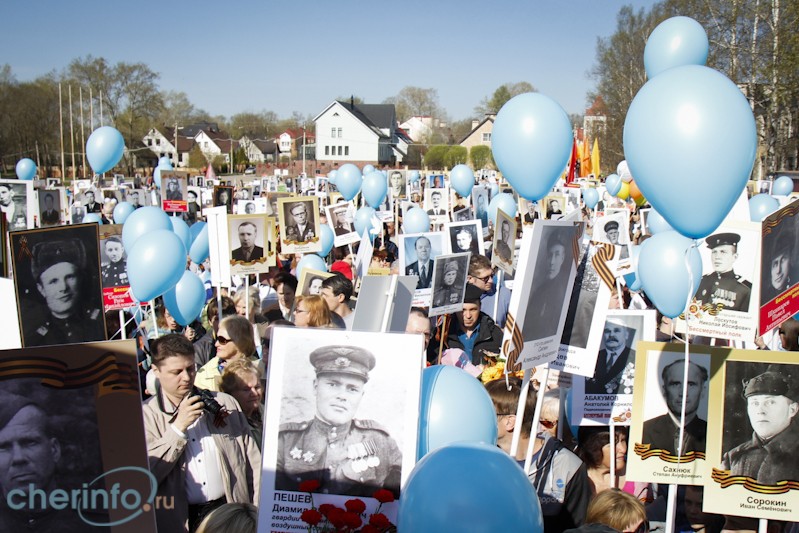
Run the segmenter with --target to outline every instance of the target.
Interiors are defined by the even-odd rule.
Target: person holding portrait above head
[[[615,220],[611,220],[605,224],[604,229],[606,237],[609,243],[615,245],[620,246],[621,249],[619,259],[629,259],[629,251],[627,246],[619,243],[620,232],[619,230],[620,224]]]
[[[439,307],[456,304],[460,301],[462,292],[460,287],[457,283],[459,275],[459,266],[457,260],[451,260],[443,266],[443,275],[441,283],[437,284],[433,298],[432,307]]]
[[[24,346],[42,346],[106,340],[101,309],[87,302],[87,259],[83,243],[77,239],[61,240],[37,243],[32,250],[31,272],[39,294],[44,298],[46,309],[40,314],[27,317],[23,324]]]
[[[45,207],[41,214],[40,226],[54,226],[59,224],[60,220],[59,212],[54,207],[54,198],[53,194],[49,192],[45,194],[44,199]]]
[[[668,413],[643,422],[642,444],[649,444],[651,450],[665,450],[671,455],[676,456],[678,452],[680,423],[682,406],[683,380],[686,360],[682,359],[666,365],[661,374],[661,391],[666,402]],[[705,453],[706,444],[707,422],[697,416],[701,400],[706,397],[709,374],[705,367],[689,361],[685,414],[685,422],[681,456],[691,451]]]
[[[249,221],[245,221],[240,224],[238,228],[238,234],[240,243],[240,247],[232,250],[231,255],[232,260],[236,261],[249,262],[264,258],[264,250],[261,246],[256,246],[257,228],[253,222]]]
[[[180,334],[168,334],[158,339],[153,346],[152,363],[159,385],[154,396],[144,402],[143,411],[149,469],[158,483],[157,493],[161,500],[173,503],[168,507],[156,505],[155,512],[158,531],[181,532],[194,531],[206,515],[223,504],[232,502],[251,503],[258,502],[261,470],[261,455],[251,434],[250,425],[235,399],[227,394],[200,390],[195,385],[196,370],[194,350],[190,341]],[[209,410],[210,405],[219,410],[215,413]]]
[[[505,287],[504,284],[497,286],[494,278],[495,274],[490,261],[484,255],[472,255],[470,258],[467,280],[468,284],[473,285],[481,291],[481,308],[486,309],[491,315],[499,327],[503,329],[509,307],[511,296],[510,290]]]
[[[103,246],[109,261],[101,267],[102,287],[117,287],[129,285],[125,255],[125,251],[121,239],[116,236],[111,236],[104,240]]]
[[[84,199],[83,204],[85,208],[85,213],[102,213],[102,205],[95,201],[95,192],[92,190],[88,190],[84,192]]]
[[[696,299],[703,303],[718,304],[724,305],[722,309],[747,312],[749,307],[752,284],[733,271],[734,262],[738,259],[737,246],[740,240],[740,236],[733,233],[719,233],[706,238],[705,242],[711,250],[711,262],[714,269],[713,273],[703,276],[696,294]]]
[[[762,278],[762,302],[769,302],[792,286],[796,281],[796,277],[793,273],[793,261],[792,256],[795,245],[795,234],[788,229],[780,228],[768,239],[769,243],[766,248]]]
[[[432,249],[431,241],[427,237],[421,236],[415,240],[414,246],[418,260],[405,267],[405,274],[410,276],[414,275],[419,277],[416,289],[427,289],[431,287],[433,262],[430,257]]]
[[[508,243],[511,236],[511,225],[509,221],[505,219],[502,219],[500,227],[500,233],[496,243],[496,247],[494,251],[499,259],[504,263],[511,265],[513,260],[513,253]]]
[[[14,191],[11,185],[6,183],[0,183],[0,211],[5,214],[9,230],[23,229],[27,229],[27,216],[25,207],[13,200],[14,196]]]
[[[389,178],[391,194],[391,197],[395,199],[399,198],[403,198],[406,196],[405,189],[405,181],[400,171],[391,171]]]
[[[179,201],[183,200],[183,196],[180,188],[180,184],[176,178],[170,178],[167,183],[166,200],[175,201]]]
[[[746,401],[748,418],[753,431],[751,439],[728,451],[722,458],[722,468],[729,471],[732,476],[746,476],[763,485],[774,485],[785,480],[792,481],[799,480],[799,431],[796,420],[796,415],[799,410],[799,392],[796,388],[795,377],[787,373],[786,369],[773,365],[764,372],[749,380],[744,381],[744,389],[742,394]]]
[[[313,222],[308,213],[308,208],[306,202],[296,202],[290,207],[289,212],[293,219],[293,224],[287,224],[285,231],[286,239],[291,241],[300,242],[307,242],[315,237]]]
[[[402,459],[399,447],[386,429],[375,421],[355,418],[369,379],[369,372],[376,366],[375,356],[366,349],[354,346],[334,345],[317,348],[308,356],[316,375],[313,385],[315,396],[315,416],[305,421],[282,424],[279,429],[275,490],[297,491],[301,482],[308,480],[320,481],[320,493],[354,496],[370,496],[379,488],[389,489],[398,497],[399,491]]]
[[[440,207],[441,202],[442,198],[442,193],[439,191],[433,191],[430,196],[432,208],[427,211],[427,214],[431,216],[441,216],[446,215],[446,211]]]
[[[635,351],[629,347],[631,339],[626,325],[621,319],[611,317],[606,320],[603,333],[603,340],[604,348],[599,351],[595,373],[592,378],[587,378],[585,382],[585,394],[632,394],[632,384],[635,361]]]

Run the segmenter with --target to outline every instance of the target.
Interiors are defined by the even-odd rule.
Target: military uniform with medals
[[[717,304],[722,304],[725,310],[748,312],[752,286],[751,282],[744,280],[731,269],[725,272],[714,272],[703,276],[696,294],[696,298],[704,303]],[[736,247],[737,253],[737,245],[740,240],[740,236],[732,233],[720,233],[706,238],[706,244],[711,250],[722,245],[730,245]]]
[[[101,271],[102,277],[102,287],[117,287],[130,285],[126,268],[126,261],[121,260],[116,262],[110,262],[102,267]]]
[[[276,490],[298,491],[301,481],[316,480],[320,482],[319,493],[371,497],[377,489],[385,488],[398,495],[401,476],[402,457],[398,446],[387,430],[375,421],[355,419],[343,424],[335,425],[322,420],[318,415],[313,420],[283,424],[279,429],[277,463]],[[309,357],[318,374],[346,374],[368,380],[368,372],[375,366],[374,356],[365,349],[351,346],[326,346],[314,350]]]

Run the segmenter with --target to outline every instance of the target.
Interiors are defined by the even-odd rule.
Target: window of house
[[[491,133],[489,132],[485,133],[482,133],[482,141],[485,142],[490,142],[491,140]]]
[[[344,155],[347,156],[349,155],[349,148],[350,147],[346,146],[344,148]]]
[[[157,138],[156,141],[156,145],[159,146],[160,146],[161,143],[160,140],[161,142],[160,138]]]
[[[342,154],[342,146],[338,146],[338,153],[337,155],[341,156]]]
[[[331,129],[331,138],[335,138],[336,136],[336,129],[337,128],[333,127]]]
[[[329,150],[330,147],[329,146],[325,146],[325,156],[330,155]]]
[[[338,136],[338,138],[342,138],[342,128],[339,127],[337,130]]]

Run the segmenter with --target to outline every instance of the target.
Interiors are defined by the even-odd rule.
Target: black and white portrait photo
[[[566,197],[563,195],[548,195],[542,202],[545,212],[545,218],[549,220],[558,220],[563,217],[566,211]]]
[[[620,261],[629,260],[630,255],[629,248],[629,211],[625,211],[607,215],[597,219],[594,229],[593,240],[608,243],[620,247],[619,256]]]
[[[0,210],[5,216],[7,222],[9,231],[27,229],[33,227],[33,216],[36,211],[36,207],[33,203],[33,193],[32,182],[28,182],[17,180],[0,180]]]
[[[796,214],[790,215],[790,209],[784,208],[776,213],[773,221],[777,224],[770,224],[763,230],[762,245],[763,256],[761,273],[761,306],[764,306],[795,285],[799,280],[799,265],[797,261],[797,226],[796,222],[799,218]]]
[[[405,172],[400,170],[388,170],[388,185],[391,198],[395,200],[407,198],[406,190],[407,192],[407,186]]]
[[[333,273],[319,271],[308,268],[304,268],[300,277],[296,292],[296,296],[313,296],[311,295],[321,296],[322,282],[326,279],[334,275]]]
[[[472,194],[472,205],[474,206],[475,218],[481,222],[484,234],[487,232],[489,227],[488,219],[489,192],[486,186],[481,185],[473,187]]]
[[[739,257],[738,246],[742,236],[738,233],[726,232],[719,232],[705,238],[705,244],[710,251],[710,261],[713,271],[702,276],[699,287],[695,296],[698,301],[722,306],[721,310],[748,312],[752,288],[752,282],[735,272],[735,264]]]
[[[415,461],[417,432],[422,339],[415,336],[332,330],[301,330],[293,328],[276,328],[273,333],[268,389],[275,401],[266,403],[262,488],[259,506],[270,506],[279,501],[276,492],[301,492],[300,483],[313,480],[319,483],[318,493],[328,501],[340,505],[352,496],[360,497],[369,506],[376,502],[370,498],[378,488],[389,490],[397,496]],[[389,519],[396,518],[397,502],[381,507]]]
[[[149,194],[147,191],[140,189],[133,189],[126,192],[125,199],[130,204],[136,209],[145,206],[149,205]]]
[[[440,188],[435,189],[425,189],[425,200],[424,207],[430,217],[434,217],[432,220],[436,223],[441,223],[448,219],[449,205],[449,188]]]
[[[202,189],[198,187],[188,187],[187,192],[187,210],[183,215],[185,222],[190,226],[199,221],[202,211]]]
[[[121,229],[121,225],[114,225],[108,226],[104,225],[100,241],[101,277],[103,288],[130,286],[127,271],[127,257],[122,240]],[[108,227],[113,228],[111,231],[107,231]]]
[[[106,336],[100,277],[98,224],[67,226],[11,233],[12,260],[16,285],[23,346],[36,346],[55,345],[105,340]]]
[[[279,201],[280,232],[281,236],[281,250],[285,253],[301,253],[319,251],[321,248],[318,211],[318,197],[306,197],[282,198]]]
[[[325,208],[327,216],[327,222],[334,234],[334,246],[341,246],[359,241],[360,237],[357,233],[354,227],[354,222],[355,208],[351,202],[339,202]]]
[[[522,213],[522,221],[524,226],[532,225],[535,220],[540,217],[538,210],[538,203],[521,198],[520,197],[519,204],[519,212]]]
[[[400,236],[400,261],[406,275],[419,277],[416,289],[431,289],[433,276],[433,265],[434,259],[445,251],[445,244],[443,233],[437,232],[422,234],[408,234]]]
[[[266,215],[234,215],[228,217],[228,240],[230,247],[230,256],[231,274],[247,274],[266,271],[267,253],[269,249],[269,226]]]
[[[448,255],[441,255],[435,258],[432,286],[432,303],[429,316],[451,313],[462,309],[467,278],[470,254],[468,252]]]
[[[460,222],[472,220],[474,219],[474,215],[472,211],[471,207],[464,207],[457,210],[453,211],[453,218],[455,222]],[[482,236],[482,229],[480,233]]]
[[[39,223],[40,227],[46,227],[57,226],[62,223],[62,205],[64,205],[62,196],[63,188],[39,191]]]
[[[90,188],[76,195],[76,200],[78,200],[84,208],[85,214],[92,213],[102,213],[102,194],[97,191],[96,189]],[[2,201],[1,196],[0,201]]]
[[[496,218],[497,223],[492,246],[492,255],[491,257],[492,265],[499,268],[509,275],[513,275],[514,250],[515,246],[517,229],[515,220],[499,209],[498,208]]]
[[[458,253],[469,252],[473,255],[483,255],[483,243],[482,232],[478,221],[468,221],[462,222],[447,223],[446,227],[449,237],[451,253]]]
[[[233,187],[217,185],[218,186],[214,186],[213,203],[213,207],[225,206],[228,214],[233,214]]]
[[[632,394],[635,374],[635,347],[636,336],[643,326],[643,318],[638,315],[622,315],[613,313],[606,318],[603,330],[601,345],[597,356],[594,376],[585,380],[585,394]]]

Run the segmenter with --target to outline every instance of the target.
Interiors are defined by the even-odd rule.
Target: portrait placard
[[[492,253],[491,260],[492,266],[496,267],[502,270],[509,276],[513,276],[514,272],[514,254],[517,231],[517,225],[516,220],[498,208],[496,218],[498,231],[494,231],[494,238],[492,246]]]
[[[303,510],[329,503],[342,507],[347,500],[357,496],[366,504],[367,513],[374,513],[379,503],[372,497],[377,489],[388,489],[398,497],[415,463],[422,361],[422,337],[415,335],[276,327],[272,335],[268,383],[269,396],[275,400],[266,403],[259,523],[259,531],[308,529],[300,517]],[[396,524],[398,505],[397,501],[382,505],[381,512]],[[312,495],[300,489],[300,482],[316,481],[320,484]]]
[[[100,273],[98,223],[84,224],[14,232],[10,234],[13,265],[21,330],[24,347],[68,344],[104,340],[106,336]]]
[[[404,234],[399,235],[399,259],[405,275],[419,277],[413,301],[413,306],[429,307],[432,300],[432,292],[433,266],[435,258],[444,253],[446,249],[445,237],[443,232],[430,232],[426,233]]]
[[[703,274],[698,290],[689,306],[690,335],[712,337],[740,341],[750,341],[757,336],[757,313],[759,305],[759,284],[753,282],[757,281],[760,262],[760,225],[753,222],[732,222],[722,224],[714,233],[706,237],[699,247],[703,265]],[[676,332],[686,333],[685,313],[674,320]]]
[[[577,265],[579,246],[583,230],[583,223],[541,220],[523,232],[517,271],[505,326],[501,353],[509,359],[506,365],[507,372],[531,368],[554,360],[557,356]]]
[[[336,247],[354,243],[359,241],[360,237],[354,227],[355,206],[350,202],[343,201],[326,207],[327,222],[334,233],[334,244]]]
[[[475,219],[480,220],[483,230],[485,236],[489,230],[488,216],[489,194],[488,188],[484,185],[476,185],[472,190],[472,205],[474,206],[475,214]]]
[[[599,218],[595,221],[592,239],[598,242],[607,243],[619,247],[617,271],[630,267],[629,232],[629,222],[630,214],[628,210],[623,209],[613,212],[606,210],[605,216]]]
[[[450,253],[460,253],[469,252],[475,255],[484,255],[484,247],[482,231],[479,221],[473,220],[470,221],[446,223],[445,230],[449,236],[449,249]]]
[[[405,171],[396,169],[388,170],[388,188],[389,194],[393,200],[404,199],[408,197],[407,192],[407,179]]]
[[[471,256],[469,252],[444,255],[440,255],[435,258],[432,285],[432,301],[428,317],[437,316],[443,314],[453,313],[463,309],[463,302],[466,288],[469,260]]]
[[[145,206],[150,205],[150,195],[147,190],[139,189],[132,189],[125,192],[125,201],[129,203],[136,209]]]
[[[592,377],[597,363],[594,355],[599,351],[605,319],[612,290],[615,286],[614,272],[616,259],[616,247],[607,244],[582,241],[579,250],[579,263],[566,317],[557,358],[550,363],[551,368],[586,377]]]
[[[63,225],[67,219],[68,213],[66,191],[64,187],[55,187],[51,189],[38,191],[38,214],[39,227],[49,227]]]
[[[292,196],[290,193],[283,192],[281,193],[274,192],[267,195],[267,214],[274,217],[278,220],[279,212],[278,203],[281,198],[288,198]]]
[[[548,220],[560,220],[566,212],[565,208],[566,200],[566,196],[563,194],[551,194],[546,196],[542,202],[539,205],[542,212],[542,217]]]
[[[799,410],[797,380],[799,365],[791,352],[713,349],[708,420],[707,461],[710,467],[710,479],[705,486],[703,511],[792,522],[799,520],[799,462],[795,459],[799,454],[799,425],[796,414]]]
[[[184,213],[188,211],[187,192],[188,183],[187,173],[178,171],[161,171],[161,188],[162,210],[168,213]]]
[[[519,213],[522,214],[522,222],[524,226],[532,225],[535,219],[540,218],[538,211],[538,202],[530,201],[520,197],[518,204]]]
[[[227,219],[228,242],[230,247],[228,259],[230,263],[231,274],[240,275],[267,272],[269,268],[270,258],[274,265],[274,247],[270,245],[270,238],[274,233],[270,218],[265,215],[229,215]]]
[[[217,207],[224,206],[228,214],[233,214],[233,187],[225,185],[215,185],[213,188],[213,195],[212,206]]]
[[[137,304],[130,291],[127,269],[127,256],[122,239],[122,224],[108,225],[104,224],[99,227],[100,247],[101,276],[103,299],[103,306],[106,311],[124,309],[128,308]]]
[[[157,480],[149,471],[142,415],[135,342],[130,340],[64,346],[56,350],[49,348],[14,349],[0,352],[0,428],[5,446],[26,451],[25,459],[8,460],[0,484],[15,506],[3,505],[2,528],[8,531],[25,531],[32,522],[36,531],[97,531],[93,526],[115,525],[101,530],[121,533],[156,532],[154,508],[170,505],[169,499],[160,503],[155,499]],[[134,508],[126,504],[138,502]]]
[[[427,176],[427,188],[436,188],[441,189],[446,186],[445,181],[445,176],[442,174],[431,174]]]
[[[244,214],[248,215],[253,214],[266,214],[267,209],[266,206],[266,198],[261,198],[257,198],[242,200],[236,200],[235,205],[235,214]]]
[[[691,345],[688,363],[688,373],[684,428],[682,438],[682,449],[679,453],[683,387],[686,361],[685,345],[645,342],[639,342],[636,346],[636,368],[627,462],[627,475],[632,479],[650,482],[689,485],[702,485],[707,481],[706,454],[709,379],[711,368],[711,347]]]
[[[431,224],[443,224],[449,220],[449,200],[450,196],[448,188],[429,188],[425,190],[425,198],[424,207],[430,218]]]
[[[303,268],[295,294],[297,296],[310,296],[312,295],[321,296],[321,285],[324,280],[334,275],[334,273],[320,271],[307,268]]]
[[[321,251],[320,230],[320,223],[318,215],[318,197],[305,197],[279,198],[278,203],[280,234],[280,245],[281,253],[311,253]]]
[[[7,222],[9,231],[29,229],[34,227],[34,223],[35,215],[38,211],[34,197],[32,181],[23,181],[15,179],[0,179],[0,210],[5,216]]]
[[[645,340],[653,341],[655,333],[656,310],[609,310],[605,320],[599,352],[595,356],[595,370],[592,377],[574,377],[573,384],[572,420],[579,425],[610,425],[611,418],[617,425],[629,425],[632,411],[634,383],[636,371],[636,346],[638,341]]]
[[[799,311],[799,247],[796,242],[799,235],[799,201],[794,201],[766,217],[761,224],[762,245],[761,292],[759,318],[759,328],[761,336],[795,314]]]

